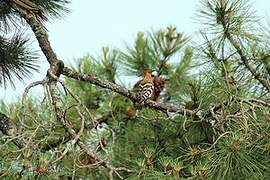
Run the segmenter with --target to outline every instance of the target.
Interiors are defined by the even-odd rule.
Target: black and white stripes
[[[140,99],[142,102],[146,100],[147,99],[149,99],[152,95],[154,88],[154,87],[153,83],[148,82],[146,83],[140,83],[139,86]]]

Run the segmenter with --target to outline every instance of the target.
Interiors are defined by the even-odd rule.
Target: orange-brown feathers
[[[148,82],[152,82],[153,81],[152,74],[153,71],[151,70],[146,70],[144,75],[144,79],[142,79]]]
[[[154,81],[154,90],[152,95],[151,100],[156,101],[158,98],[160,94],[163,90],[165,86],[166,81],[159,76],[157,76]]]

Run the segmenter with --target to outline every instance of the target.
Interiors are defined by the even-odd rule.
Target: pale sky
[[[174,25],[182,32],[191,37],[199,30],[199,24],[194,19],[196,10],[199,6],[199,0],[142,0],[73,0],[69,7],[73,11],[63,19],[57,20],[53,20],[45,26],[49,31],[49,39],[59,59],[63,59],[66,65],[71,65],[74,59],[82,56],[88,53],[95,56],[100,54],[103,46],[119,48],[125,48],[125,43],[132,44],[138,31],[149,31],[167,27],[169,25]],[[9,87],[6,89],[0,87],[0,98],[7,102],[16,101],[22,94],[25,87],[33,81],[40,80],[45,77],[48,66],[48,64],[42,55],[40,60],[40,73],[35,73],[23,83],[16,81],[16,90]],[[259,16],[264,17],[270,13],[270,0],[256,0],[252,2],[254,8]],[[33,45],[33,49],[39,49],[36,41]],[[37,93],[43,89],[39,88],[33,92]]]

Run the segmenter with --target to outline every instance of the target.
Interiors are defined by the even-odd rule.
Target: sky
[[[106,46],[117,48],[124,48],[126,44],[132,44],[135,37],[138,31],[146,31],[157,30],[172,25],[176,26],[179,32],[183,32],[190,37],[194,36],[200,27],[199,23],[194,20],[196,10],[200,5],[199,0],[123,0],[71,0],[71,4],[67,5],[71,9],[71,13],[67,14],[63,19],[52,20],[45,25],[48,30],[50,42],[59,59],[63,60],[66,66],[70,66],[74,63],[74,59],[89,54],[96,56],[101,54],[101,47]],[[49,66],[41,52],[39,52],[40,58],[38,62],[40,66],[40,73],[35,73],[29,78],[25,78],[23,83],[15,80],[16,89],[8,86],[6,89],[0,86],[0,98],[6,102],[10,102],[18,100],[21,96],[26,86],[35,81],[43,79]],[[270,0],[256,0],[252,2],[254,8],[259,16],[264,17],[270,14]],[[33,39],[32,49],[39,50],[37,42],[32,35]],[[42,88],[36,88],[32,91],[32,95],[39,94]]]

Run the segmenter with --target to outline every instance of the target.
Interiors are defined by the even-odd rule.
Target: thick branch
[[[138,101],[136,94],[125,88],[111,82],[106,81],[102,81],[95,77],[96,76],[82,74],[74,71],[66,67],[63,70],[63,75],[81,81],[87,82],[112,91],[124,96],[130,99],[135,102]],[[166,113],[168,112],[172,112],[191,117],[191,116],[195,117],[199,117],[199,115],[197,111],[193,111],[185,109],[180,107],[176,107],[168,104],[160,103],[153,101],[149,100],[145,102],[145,105],[149,107]]]
[[[18,129],[15,124],[13,124],[11,120],[4,114],[0,113],[0,130],[3,134],[11,137],[12,138],[12,142],[19,148],[21,148],[25,147],[26,143],[26,141],[21,137],[20,136],[20,132],[19,134]]]
[[[51,64],[58,61],[57,57],[51,46],[49,41],[47,32],[43,25],[36,19],[36,17],[31,14],[23,12],[20,12],[22,16],[27,22],[30,26],[35,35],[35,36],[38,41],[40,47],[46,58],[50,65]]]
[[[90,151],[88,147],[84,144],[80,137],[77,137],[76,131],[75,131],[71,125],[67,120],[65,116],[65,112],[61,118],[61,121],[68,133],[71,135],[73,139],[77,139],[76,141],[80,148],[92,159],[93,163],[94,164],[101,165],[105,167],[106,168],[108,168],[108,166],[107,162],[100,159],[94,152]]]
[[[54,66],[58,67],[57,64],[62,64],[63,67],[63,62],[59,63],[59,61],[50,44],[47,33],[43,26],[35,17],[30,14],[28,14],[21,12],[22,15],[26,20],[29,24],[37,39],[40,47],[46,57],[48,62],[52,65],[51,70]],[[137,101],[136,94],[122,87],[111,82],[103,82],[91,75],[86,75],[75,72],[68,68],[64,68],[63,73],[65,75],[74,79],[90,82],[92,84],[94,84],[103,88],[109,89],[122,95],[129,98],[134,101]],[[188,110],[187,110],[183,108],[174,107],[170,105],[159,103],[152,101],[147,101],[146,106],[165,112],[176,112],[183,115],[192,116],[197,116],[196,112]],[[59,76],[62,73],[57,71],[60,71],[58,70],[57,69],[55,75]]]

